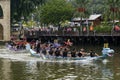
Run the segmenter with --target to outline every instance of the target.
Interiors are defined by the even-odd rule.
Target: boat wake
[[[52,59],[53,60],[47,59],[42,59],[41,57],[37,58],[35,57],[31,57],[30,53],[29,52],[27,53],[14,53],[16,52],[12,53],[14,52],[2,51],[4,52],[0,52],[0,58],[4,59],[8,59],[12,61],[23,61],[21,62],[26,61],[24,62],[29,61],[42,62],[50,62],[63,63],[76,63],[89,64],[94,61],[90,60],[87,60],[90,58],[83,60],[72,60],[68,59],[64,60],[60,60]]]
[[[88,57],[81,58],[69,59],[71,58],[63,59],[65,58],[59,59],[57,59],[53,58],[55,59],[50,59],[44,58],[40,56],[38,57],[34,56],[34,58],[30,53],[30,51],[26,52],[28,51],[22,52],[12,51],[8,49],[0,49],[0,58],[8,59],[12,61],[33,61],[40,62],[38,61],[43,62],[52,62],[67,63],[76,63],[89,64],[93,63],[93,62],[102,58],[104,58],[105,55],[106,58],[106,52],[105,51],[109,51],[110,53],[110,48],[104,48],[104,50],[105,50],[104,52],[103,50],[104,56],[91,57],[90,56]],[[107,63],[107,60],[104,60],[103,63]],[[114,51],[112,50],[111,50],[112,52]],[[33,54],[33,51],[32,52]]]

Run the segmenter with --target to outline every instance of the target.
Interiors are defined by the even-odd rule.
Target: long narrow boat
[[[102,55],[100,56],[92,57],[88,56],[82,57],[74,57],[76,58],[71,57],[73,58],[69,57],[65,58],[61,57],[52,57],[54,56],[48,57],[41,53],[39,54],[37,54],[34,50],[30,49],[30,52],[31,56],[36,57],[42,58],[44,60],[72,60],[76,61],[80,60],[78,61],[86,60],[90,61],[94,60],[98,60],[105,59],[108,57],[113,55],[114,51],[113,49],[107,48],[103,48],[102,53]]]
[[[14,48],[9,45],[7,45],[6,48],[7,51],[8,49],[8,52],[15,53],[27,53],[29,51],[26,49],[18,49]]]

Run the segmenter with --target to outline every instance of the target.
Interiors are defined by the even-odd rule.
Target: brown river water
[[[17,53],[9,52],[8,50],[4,50],[0,51],[0,80],[120,80],[120,52],[119,54],[120,48],[115,46],[109,46],[115,50],[115,53],[113,57],[110,57],[107,59],[100,61],[88,62],[90,61],[78,62],[72,62],[66,61],[59,62],[49,61],[45,61],[38,58],[31,57],[29,53]],[[87,52],[88,50],[93,49],[100,55],[102,50],[101,46],[79,46],[78,49],[83,47],[84,48],[85,48]]]

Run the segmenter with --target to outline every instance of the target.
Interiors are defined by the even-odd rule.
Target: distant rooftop
[[[81,18],[83,19],[79,18],[81,17],[73,18],[73,21],[78,21],[83,20],[81,21],[90,20],[94,20],[100,17],[102,15],[100,14],[92,14],[94,15],[90,15],[88,19],[86,18]]]
[[[93,14],[95,15],[90,15],[89,19],[87,20],[94,20],[101,16],[101,14]]]
[[[86,18],[82,18],[78,17],[79,18],[74,18],[73,21],[75,21],[86,20]]]

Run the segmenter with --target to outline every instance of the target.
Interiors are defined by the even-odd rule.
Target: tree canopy
[[[21,20],[21,17],[24,17],[24,21],[25,19],[26,21],[31,19],[31,14],[34,14],[34,20],[38,22],[40,22],[46,24],[59,24],[60,22],[64,22],[66,20],[71,20],[71,18],[76,17],[80,17],[85,18],[89,16],[91,15],[89,14],[102,14],[105,21],[111,20],[120,19],[120,4],[120,0],[11,0],[11,21],[16,20],[17,22]],[[78,12],[77,9],[79,8],[83,8],[86,10],[83,12]]]
[[[23,17],[26,19],[30,16],[31,13],[35,11],[36,6],[44,4],[47,0],[11,0],[11,19],[13,20],[20,21],[22,16]]]
[[[72,16],[73,18],[74,9],[71,3],[68,2],[64,0],[49,0],[46,4],[41,7],[40,12],[40,22],[46,24],[52,24],[57,25],[61,22],[64,22],[66,20],[71,20]]]

